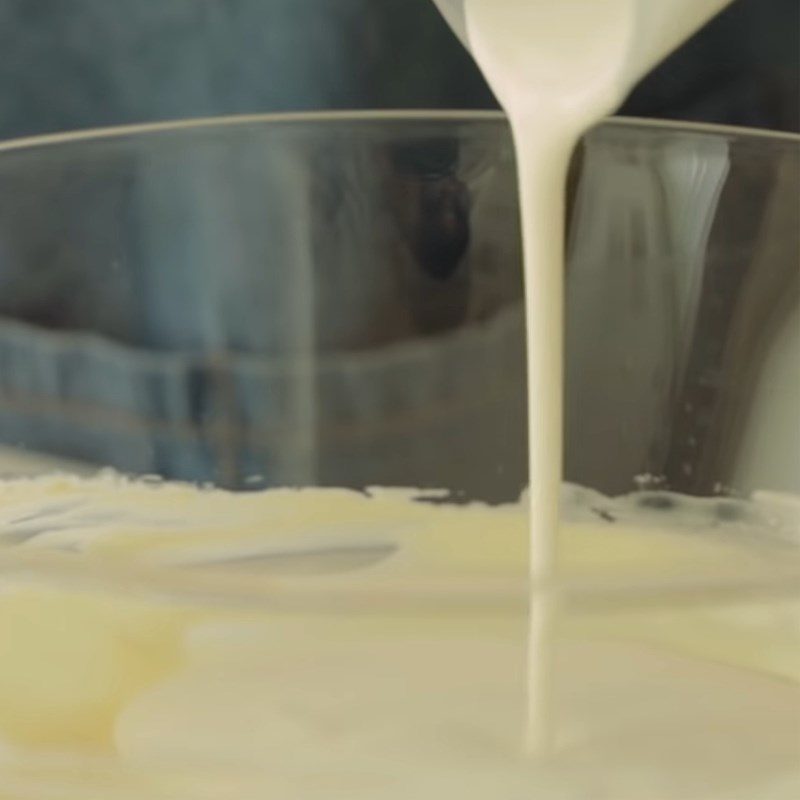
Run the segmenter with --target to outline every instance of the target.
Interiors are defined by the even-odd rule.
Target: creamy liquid
[[[61,480],[1,485],[0,528],[9,547],[0,556],[20,577],[0,594],[0,776],[10,794],[50,770],[60,798],[86,798],[85,776],[98,775],[102,797],[320,797],[335,791],[374,798],[495,796],[527,800],[536,788],[548,797],[608,796],[675,798],[795,798],[798,790],[797,606],[763,599],[652,610],[630,594],[615,613],[598,617],[563,608],[558,632],[553,628],[554,601],[535,587],[553,574],[559,525],[559,571],[604,589],[584,602],[590,607],[620,587],[666,587],[688,581],[776,583],[780,565],[749,545],[786,512],[789,532],[797,530],[792,504],[715,516],[713,502],[684,502],[680,515],[659,521],[659,504],[644,512],[636,500],[611,502],[588,493],[573,495],[565,525],[560,522],[563,185],[570,151],[583,130],[616,105],[636,77],[723,2],[650,3],[658,24],[642,27],[641,2],[466,0],[468,41],[512,120],[521,180],[529,340],[532,542],[524,508],[430,507],[400,492],[380,491],[371,499],[345,492],[278,492],[237,496],[178,487]],[[546,710],[552,696],[559,705],[559,755],[545,765],[515,757],[514,722],[527,682],[532,746],[546,750],[553,734]],[[104,782],[96,761],[75,769],[83,755],[112,752],[132,769]],[[63,772],[31,755],[51,748],[74,751]],[[528,550],[534,590],[528,624],[524,608]],[[527,681],[520,675],[527,624],[530,665]],[[159,601],[159,591],[181,593],[182,603]],[[560,683],[551,687],[551,665],[556,664]],[[241,610],[246,603],[268,603],[256,611]]]
[[[492,508],[415,502],[409,491],[280,490],[239,495],[171,484],[155,485],[110,478],[26,480],[0,483],[0,568],[6,573],[0,598],[0,789],[43,798],[49,775],[62,798],[86,800],[88,781],[99,781],[103,798],[277,797],[302,800],[335,794],[376,799],[449,796],[527,800],[536,789],[549,798],[584,798],[604,784],[614,800],[697,800],[795,797],[800,713],[796,651],[800,616],[796,602],[768,592],[798,573],[790,558],[800,510],[790,501],[693,500],[645,493],[612,500],[588,490],[565,487],[560,555],[564,577],[596,592],[566,600],[553,658],[558,670],[559,756],[543,763],[519,756],[516,720],[524,694],[528,529],[525,503]],[[654,605],[637,601],[638,590],[691,586],[762,585],[750,598]],[[94,758],[114,753],[118,772]]]
[[[463,36],[510,119],[516,150],[520,190],[525,269],[529,408],[529,482],[531,489],[531,528],[530,569],[533,586],[554,578],[559,520],[558,499],[562,476],[563,288],[564,192],[570,155],[582,133],[617,107],[637,79],[725,4],[726,0],[471,0],[463,0]],[[553,598],[533,592],[530,614],[528,741],[533,751],[547,752],[552,740],[550,641],[556,611]]]

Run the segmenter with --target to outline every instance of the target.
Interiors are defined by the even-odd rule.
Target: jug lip
[[[308,124],[319,125],[331,125],[356,122],[375,123],[456,123],[461,124],[506,123],[506,116],[501,110],[453,110],[397,109],[393,110],[338,110],[245,114],[158,121],[108,127],[91,128],[16,138],[0,142],[0,154],[28,149],[155,134],[219,128],[233,128],[256,125]],[[689,121],[657,119],[638,117],[612,116],[603,120],[601,125],[637,129],[650,129],[663,132],[708,134],[768,141],[800,144],[800,133]]]

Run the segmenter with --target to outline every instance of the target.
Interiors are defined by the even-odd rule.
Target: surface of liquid
[[[532,761],[521,754],[517,738],[525,695],[528,521],[525,503],[496,507],[442,504],[438,496],[379,489],[368,495],[340,490],[275,491],[237,494],[167,484],[151,485],[110,478],[84,481],[72,477],[0,484],[0,567],[7,573],[0,601],[0,797],[123,798],[283,797],[307,800],[339,792],[351,797],[388,798],[441,796],[527,798],[535,788],[556,799],[595,796],[598,785],[613,798],[787,798],[796,796],[800,713],[797,600],[775,591],[781,577],[796,578],[797,505],[788,500],[692,500],[663,493],[642,493],[614,500],[571,486],[562,491],[561,579],[575,589],[562,601],[562,620],[553,644],[560,718],[558,753],[546,762]]]
[[[463,36],[510,119],[516,152],[520,191],[525,271],[529,409],[529,484],[531,488],[531,573],[534,584],[547,579],[554,571],[559,522],[558,496],[562,475],[563,383],[563,278],[564,192],[570,156],[580,136],[593,124],[614,110],[645,71],[693,32],[707,18],[727,3],[723,0],[565,0],[463,0]],[[549,597],[538,594],[531,606],[529,686],[530,710],[528,732],[531,749],[545,751],[552,745],[550,640],[557,610]]]

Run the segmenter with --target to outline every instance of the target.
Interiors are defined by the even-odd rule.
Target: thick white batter
[[[790,798],[796,790],[800,710],[797,603],[759,591],[748,601],[647,604],[618,591],[644,586],[745,582],[752,586],[792,573],[798,509],[790,502],[680,499],[667,495],[637,495],[612,501],[585,490],[565,488],[560,572],[569,584],[605,589],[564,608],[554,648],[559,716],[557,755],[546,761],[530,761],[519,748],[518,733],[525,703],[527,519],[525,503],[493,508],[412,502],[407,491],[377,490],[372,497],[339,490],[276,491],[238,495],[174,485],[151,486],[110,477],[91,481],[66,478],[0,484],[0,567],[14,562],[15,576],[0,596],[0,735],[12,757],[0,764],[0,786],[13,786],[37,774],[36,758],[55,750],[72,752],[71,778],[55,773],[61,797],[91,797],[78,775],[106,775],[92,759],[116,756],[101,797],[168,798],[223,797],[368,797],[373,799],[441,796],[527,798],[535,787],[549,797],[584,798],[605,784],[611,798]],[[598,611],[617,592],[616,611]]]

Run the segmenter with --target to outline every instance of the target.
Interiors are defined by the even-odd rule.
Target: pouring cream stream
[[[551,583],[557,563],[557,533],[559,522],[559,489],[562,479],[564,188],[571,153],[584,131],[616,108],[639,78],[724,6],[729,0],[434,0],[464,44],[469,48],[509,118],[516,151],[522,220],[526,304],[529,411],[529,474],[531,526],[530,567],[532,587]],[[535,590],[531,595],[528,688],[527,740],[532,752],[548,752],[553,742],[550,633],[555,620],[554,596]]]

